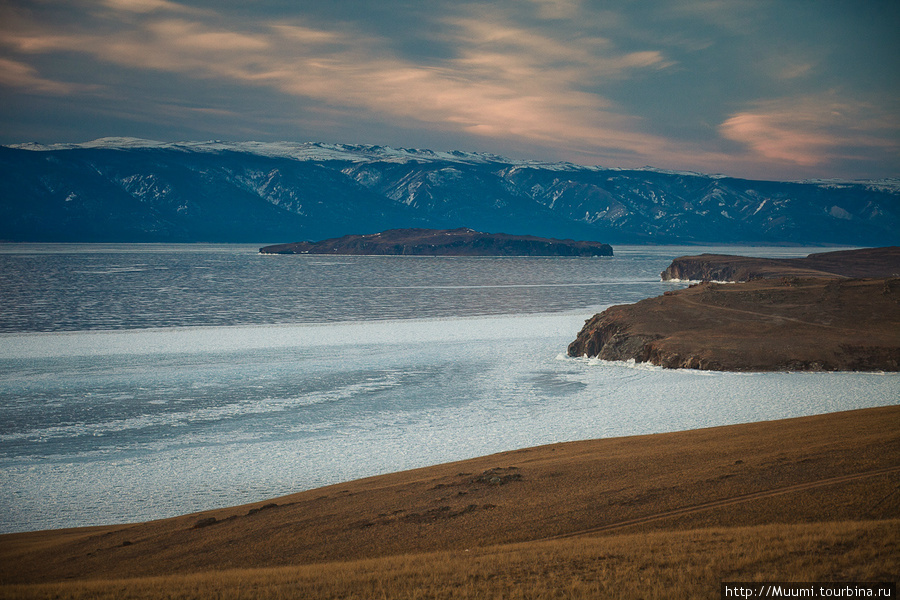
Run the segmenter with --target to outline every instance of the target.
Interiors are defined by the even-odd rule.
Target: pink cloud
[[[782,121],[776,115],[749,113],[739,113],[722,123],[719,129],[725,138],[745,144],[758,156],[767,160],[782,161],[804,166],[815,166],[826,161],[827,149],[837,144],[837,140],[821,133],[802,130],[792,123]]]
[[[154,36],[158,42],[162,42],[183,52],[207,53],[211,52],[243,55],[247,53],[264,52],[270,47],[271,41],[266,35],[251,34],[212,28],[204,25],[183,20],[170,19],[153,22],[146,27],[146,31]]]
[[[449,22],[448,34],[460,54],[431,64],[411,63],[392,54],[386,41],[356,32],[315,28],[301,22],[274,22],[240,25],[211,18],[187,15],[178,6],[164,0],[105,0],[105,7],[144,14],[139,21],[124,20],[115,33],[92,31],[57,33],[44,31],[36,25],[4,37],[22,53],[82,52],[109,63],[274,88],[284,93],[319,100],[348,111],[362,109],[405,125],[410,122],[427,123],[430,127],[496,138],[511,138],[563,147],[624,145],[629,153],[644,154],[665,145],[663,140],[634,130],[635,121],[600,95],[583,91],[584,86],[608,78],[618,78],[633,70],[665,68],[669,63],[659,51],[618,52],[607,39],[599,37],[560,40],[515,24],[506,16],[487,11]]]
[[[755,160],[776,163],[781,162],[807,167],[826,165],[836,160],[862,156],[874,152],[898,152],[897,135],[900,130],[900,120],[894,115],[883,114],[869,104],[838,99],[833,92],[822,97],[812,96],[784,99],[762,103],[751,109],[734,114],[719,126],[722,137],[745,145]]]
[[[148,13],[160,11],[175,12],[198,12],[182,5],[166,0],[102,0],[102,4],[113,10],[120,11],[138,13]]]
[[[3,58],[0,58],[0,85],[19,88],[29,92],[53,95],[64,95],[98,89],[94,86],[56,81],[41,77],[36,69],[24,63]]]
[[[746,152],[725,152],[656,135],[630,111],[598,93],[606,82],[627,78],[637,72],[666,69],[674,63],[658,49],[623,52],[602,35],[556,37],[524,25],[498,8],[484,7],[446,21],[442,41],[455,48],[457,54],[423,64],[397,57],[389,41],[351,29],[321,28],[304,21],[229,22],[211,12],[192,13],[167,0],[104,0],[101,23],[121,17],[114,28],[56,30],[21,18],[14,27],[0,27],[0,43],[22,54],[81,53],[107,63],[268,88],[287,95],[315,100],[329,121],[344,122],[362,113],[399,126],[469,134],[509,143],[543,148],[559,157],[580,162],[596,162],[614,156],[634,167],[649,164],[719,171],[743,164],[760,169],[792,165],[805,168],[827,164],[849,139],[872,146],[885,141],[869,129],[862,137],[847,124],[836,126],[834,114],[840,103],[811,99],[762,103],[734,113],[718,127],[722,138],[742,144]],[[89,92],[88,88],[50,81],[23,60],[0,63],[0,82],[49,94]],[[858,109],[846,123],[872,120]]]

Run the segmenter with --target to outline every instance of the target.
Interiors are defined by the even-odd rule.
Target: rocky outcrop
[[[584,356],[595,357],[605,360],[633,360],[637,362],[646,362],[649,358],[651,342],[661,337],[654,334],[642,334],[632,331],[629,306],[615,306],[589,319],[575,341],[568,346],[569,356]]]
[[[260,249],[262,254],[317,254],[372,255],[453,256],[546,256],[571,257],[612,256],[613,250],[608,244],[588,241],[563,240],[526,236],[483,233],[466,228],[448,230],[420,229],[397,229],[369,235],[352,235],[316,242],[304,242],[267,246]]]
[[[736,285],[702,283],[630,305],[614,306],[588,320],[568,349],[569,356],[646,362],[667,368],[743,371],[900,371],[900,278],[865,279],[784,277],[779,279],[760,279]]]
[[[677,257],[661,274],[662,281],[702,281],[741,282],[768,277],[783,276],[829,276],[829,274],[797,268],[774,259],[767,259],[711,254],[703,254],[696,256]]]
[[[887,247],[811,254],[804,258],[788,259],[768,259],[728,255],[706,254],[676,258],[661,274],[662,280],[743,282],[763,278],[794,277],[900,277],[900,247]]]

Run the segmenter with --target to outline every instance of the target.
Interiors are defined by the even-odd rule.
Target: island
[[[663,367],[734,371],[900,371],[900,248],[893,247],[814,254],[804,259],[769,259],[708,255],[676,258],[662,275],[663,279],[707,280],[684,289],[675,290],[629,305],[613,306],[589,319],[568,349],[569,356],[647,363]]]
[[[508,256],[577,257],[613,256],[613,249],[609,244],[591,241],[564,240],[523,235],[513,235],[501,233],[485,233],[466,228],[442,230],[413,228],[388,230],[380,233],[361,235],[351,235],[314,242],[302,242],[272,245],[260,248],[259,252],[263,254],[304,254],[426,256]]]

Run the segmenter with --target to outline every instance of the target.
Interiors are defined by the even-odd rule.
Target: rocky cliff
[[[537,237],[482,233],[466,228],[449,230],[415,229],[401,229],[366,235],[350,235],[318,242],[304,242],[267,246],[260,249],[263,254],[319,254],[374,255],[452,256],[546,256],[569,257],[612,256],[613,251],[610,245],[598,242],[550,239]]]
[[[704,283],[629,305],[614,306],[588,320],[576,339],[568,346],[568,354],[575,357],[586,356],[609,360],[632,360],[670,368],[741,371],[811,370],[900,371],[900,278],[874,279],[821,279],[787,278],[783,280],[757,280],[739,285]]]
[[[661,274],[662,280],[701,281],[719,281],[740,282],[763,278],[792,277],[882,277],[887,276],[900,277],[900,247],[872,248],[811,254],[804,258],[788,259],[768,259],[726,255],[706,254],[676,258]]]
[[[806,370],[900,371],[900,248],[894,247],[814,254],[803,259],[777,260],[707,255],[677,259],[663,274],[664,278],[746,281],[735,285],[705,282],[630,305],[614,306],[588,320],[568,349],[569,356],[647,362],[663,367],[745,371]]]

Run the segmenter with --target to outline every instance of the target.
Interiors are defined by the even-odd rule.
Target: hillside
[[[610,243],[778,243],[887,245],[900,243],[900,186],[897,181],[859,182],[818,181],[800,182],[753,181],[717,176],[650,169],[629,170],[516,160],[486,154],[327,144],[190,142],[170,144],[140,140],[113,138],[82,144],[0,146],[0,174],[5,182],[0,197],[0,241],[241,241],[316,240],[402,228],[460,228],[563,239],[600,240]]]
[[[900,462],[900,407],[894,406],[784,420],[653,435],[555,444],[350,482],[266,501],[153,522],[0,536],[0,597],[214,597],[225,592],[234,596],[303,590],[308,597],[373,597],[379,586],[387,597],[486,597],[529,586],[573,586],[573,597],[592,597],[599,588],[630,590],[624,597],[647,597],[648,586],[667,585],[674,597],[718,597],[720,580],[896,581],[900,503],[895,484]],[[63,582],[53,587],[12,585]]]

